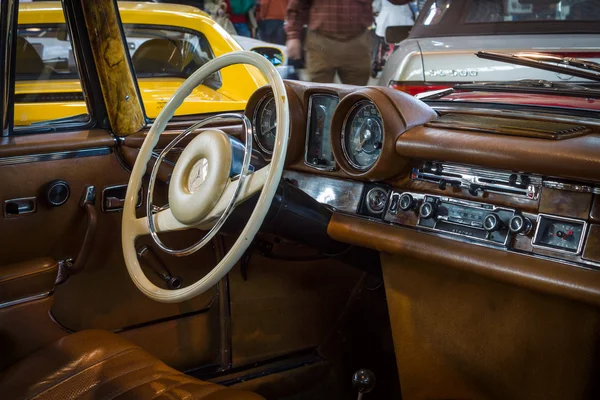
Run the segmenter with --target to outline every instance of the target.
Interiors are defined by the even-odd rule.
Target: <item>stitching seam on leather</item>
[[[100,364],[112,358],[117,358],[134,351],[138,351],[142,350],[136,347],[132,347],[134,348],[129,348],[117,353],[111,355],[106,357],[87,367],[77,372],[62,379],[56,383],[49,387],[35,394],[30,396],[29,399],[32,400],[38,397],[54,388],[63,383],[92,368],[99,364]]]
[[[78,394],[78,398],[93,389],[101,385],[103,385],[129,374],[137,372],[147,368],[151,368],[155,366],[158,362],[156,361],[149,364],[143,365],[134,369],[130,370],[123,370],[121,374],[113,376],[112,378],[95,383],[87,388],[82,392]],[[112,396],[110,394],[109,398]]]
[[[176,376],[180,374],[180,373],[176,371],[174,372],[164,373],[160,374],[156,373],[157,374],[152,374],[149,379],[135,385],[123,391],[111,394],[111,397],[107,397],[107,399],[114,399],[132,390],[156,380],[169,376]]]

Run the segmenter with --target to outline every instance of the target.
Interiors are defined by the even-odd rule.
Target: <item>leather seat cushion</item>
[[[104,331],[89,330],[69,335],[27,357],[0,374],[0,397],[10,399],[131,399],[192,399],[215,400],[223,399],[236,400],[264,400],[261,396],[248,392],[233,390],[215,384],[204,382],[186,375],[168,366],[138,347],[114,334]]]

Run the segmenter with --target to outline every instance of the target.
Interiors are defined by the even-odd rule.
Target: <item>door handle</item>
[[[37,208],[37,202],[35,197],[29,197],[25,198],[21,198],[6,200],[4,202],[4,217],[6,218],[15,217],[21,215],[35,213]]]
[[[102,191],[102,202],[101,204],[103,212],[110,212],[121,211],[124,206],[127,188],[127,183],[122,185],[117,185],[105,187]],[[140,207],[142,203],[142,187],[138,193],[138,200],[135,207]]]

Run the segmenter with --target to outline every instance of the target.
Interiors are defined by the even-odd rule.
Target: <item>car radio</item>
[[[513,219],[524,218],[513,209],[498,207],[488,204],[440,196],[425,195],[412,193],[401,193],[393,192],[390,197],[388,209],[385,219],[392,222],[397,222],[404,219],[401,214],[406,213],[417,214],[416,227],[457,235],[501,246],[506,246],[511,233],[522,233],[532,227],[524,223],[518,224]]]

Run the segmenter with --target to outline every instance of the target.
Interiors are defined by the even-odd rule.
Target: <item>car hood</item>
[[[547,71],[542,71],[528,67],[477,58],[474,53],[480,50],[511,53],[525,51],[545,52],[562,55],[570,55],[595,61],[600,61],[600,35],[586,34],[579,35],[509,35],[444,37],[416,39],[421,52],[425,78],[429,82],[463,82],[532,79],[583,81],[582,79]]]

